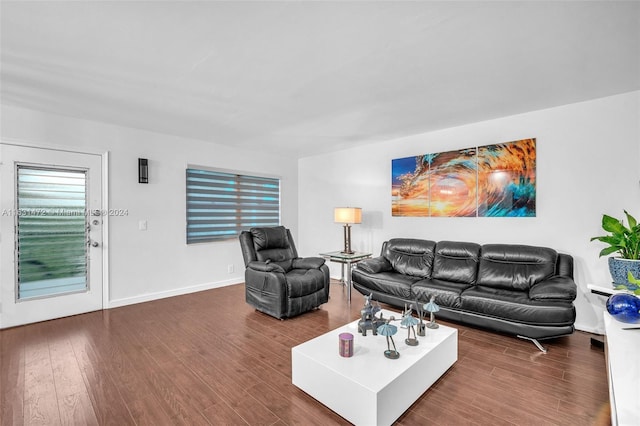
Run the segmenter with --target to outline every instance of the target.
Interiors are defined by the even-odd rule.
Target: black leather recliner
[[[311,310],[328,301],[330,276],[328,267],[323,258],[317,257],[299,258],[290,230],[282,226],[276,227],[252,228],[248,231],[241,232],[239,238],[245,264],[245,282],[246,302],[262,312],[280,319],[295,316]]]

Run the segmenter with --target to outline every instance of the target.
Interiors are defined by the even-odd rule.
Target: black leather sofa
[[[521,245],[495,244],[482,245],[470,242],[436,241],[397,238],[383,243],[381,256],[359,262],[352,272],[352,281],[355,289],[365,295],[373,295],[373,299],[401,308],[410,303],[426,303],[432,295],[440,308],[438,317],[513,335],[530,340],[542,351],[547,352],[537,340],[570,334],[574,331],[576,287],[573,277],[573,258],[567,254],[558,253],[550,248]]]

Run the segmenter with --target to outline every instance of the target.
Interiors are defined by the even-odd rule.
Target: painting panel
[[[430,195],[430,215],[434,217],[475,217],[477,210],[477,172],[476,149],[470,148],[461,150],[438,153],[432,155],[429,181]]]
[[[428,183],[428,156],[423,156],[406,157],[392,160],[392,216],[428,216],[429,212]]]
[[[487,145],[478,148],[478,215],[485,217],[536,217],[536,138],[520,140],[501,144]]]

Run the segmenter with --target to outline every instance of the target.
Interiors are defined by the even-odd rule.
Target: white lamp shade
[[[361,223],[362,219],[362,209],[355,207],[340,207],[334,209],[334,222],[339,223],[353,224],[357,224]]]

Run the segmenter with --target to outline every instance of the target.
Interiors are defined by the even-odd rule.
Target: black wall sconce
[[[143,183],[146,184],[149,182],[148,175],[148,159],[144,158],[138,158],[138,167],[139,183]]]

